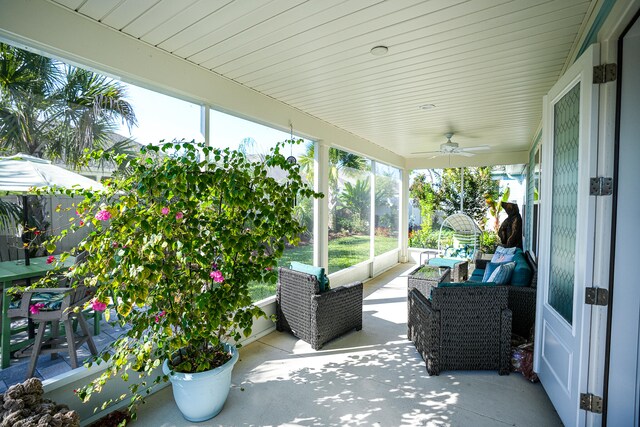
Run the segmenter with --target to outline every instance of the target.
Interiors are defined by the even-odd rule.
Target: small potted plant
[[[98,358],[98,363],[107,362],[110,366],[102,375],[76,392],[85,402],[112,377],[121,376],[126,382],[133,370],[139,380],[130,384],[132,410],[146,389],[169,379],[174,383],[174,398],[186,419],[199,422],[214,416],[221,410],[229,390],[232,366],[238,358],[233,342],[251,334],[253,318],[264,314],[249,298],[250,283],[277,280],[275,266],[286,244],[296,244],[304,229],[293,214],[296,197],[319,197],[301,177],[298,164],[290,164],[280,152],[283,144],[279,144],[261,161],[252,161],[242,152],[209,148],[201,144],[182,143],[147,147],[138,161],[128,167],[129,173],[124,177],[107,182],[107,190],[99,193],[83,191],[84,200],[76,205],[76,217],[71,228],[92,227],[91,231],[75,250],[88,252],[87,261],[74,267],[73,274],[97,290],[92,304],[113,305],[121,323],[131,328],[111,345],[112,353],[105,351]],[[122,162],[122,157],[108,157],[110,161]],[[157,375],[158,368],[164,364],[164,375]],[[216,379],[223,379],[222,384],[211,386]],[[94,158],[107,156],[99,152]],[[67,195],[78,194],[68,189]]]

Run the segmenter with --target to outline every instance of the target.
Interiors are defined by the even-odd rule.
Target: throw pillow
[[[316,276],[319,284],[319,288],[320,292],[324,292],[326,288],[326,283],[325,278],[329,279],[325,274],[325,269],[321,267],[317,267],[294,261],[292,261],[290,265],[290,269],[300,272]]]
[[[515,254],[515,253],[517,249],[516,247],[507,248],[500,246],[498,246],[495,251],[495,254],[499,254],[497,253],[504,254]]]
[[[491,281],[489,279],[493,273],[499,266],[505,264],[503,263],[488,262],[486,265],[483,277],[482,278],[482,282],[487,282]]]
[[[515,262],[508,262],[497,267],[488,279],[489,282],[494,282],[498,285],[506,285],[510,283],[511,277],[515,268]]]
[[[503,263],[510,262],[514,260],[515,254],[510,254],[500,253],[496,252],[493,256],[490,262],[495,263]]]

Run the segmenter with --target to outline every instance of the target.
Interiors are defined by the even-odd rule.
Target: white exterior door
[[[593,84],[593,66],[599,62],[599,45],[593,45],[572,65],[545,97],[543,106],[542,187],[539,262],[539,287],[537,307],[534,368],[565,426],[585,425],[586,412],[579,409],[580,393],[586,391],[588,374],[590,327],[590,310],[585,309],[585,287],[592,286],[595,222],[595,197],[589,195],[589,178],[596,175],[597,158],[598,86]]]

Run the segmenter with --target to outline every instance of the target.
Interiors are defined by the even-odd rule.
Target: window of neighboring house
[[[277,143],[290,139],[292,134],[214,110],[209,110],[210,128],[209,139],[211,147],[237,149],[256,159],[264,158]],[[287,245],[278,264],[283,267],[289,267],[291,260],[313,265],[313,231],[314,221],[313,198],[297,198],[295,210],[299,220],[308,230],[300,235],[300,241],[297,246]],[[305,181],[313,185],[313,145],[311,141],[305,140],[302,144],[288,145],[281,153],[286,156],[294,156],[297,162],[301,164],[301,173]],[[252,285],[252,300],[257,301],[275,294],[275,285],[266,283],[256,283]],[[293,134],[294,140],[302,139]]]
[[[371,169],[371,160],[334,148],[329,149],[329,242],[328,247],[329,271],[333,273],[370,259],[370,251],[371,237],[370,233],[371,189],[370,181]]]
[[[400,178],[400,170],[395,168],[375,161],[374,172],[375,170],[375,224],[374,253],[376,256],[398,248],[399,242]]]

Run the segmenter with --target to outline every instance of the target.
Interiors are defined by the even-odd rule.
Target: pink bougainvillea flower
[[[79,225],[82,226],[84,225],[84,221],[80,221]]]
[[[224,278],[221,272],[222,271],[216,270],[210,272],[210,276],[214,281],[218,283],[222,283],[224,280]]]
[[[273,269],[273,267],[269,267],[271,266],[267,267],[264,269],[267,271],[272,271]]]
[[[158,323],[159,323],[160,319],[166,315],[166,311],[163,310],[156,314],[155,318],[155,322]]]
[[[31,305],[29,308],[30,313],[33,314],[37,314],[39,313],[41,309],[45,308],[45,304],[43,303],[38,303]]]
[[[52,255],[47,258],[46,263],[49,264],[53,263],[55,261],[55,257]]]
[[[98,300],[94,298],[91,302],[91,306],[94,311],[105,311],[107,307],[107,304]]]
[[[178,212],[175,216],[176,220],[179,220],[183,218],[184,216],[183,212]]]
[[[111,219],[112,216],[110,212],[104,209],[100,211],[95,215],[95,218],[101,221],[105,221]]]
[[[169,209],[168,207],[164,207],[161,209],[161,213],[164,215],[167,215],[169,213]]]

